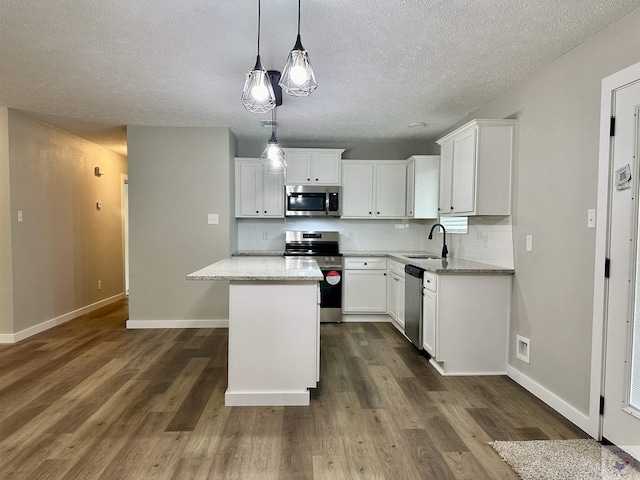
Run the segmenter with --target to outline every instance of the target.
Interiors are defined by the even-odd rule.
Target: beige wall
[[[13,301],[12,282],[11,221],[12,215],[10,201],[10,174],[8,132],[8,110],[0,107],[0,334],[13,334]]]
[[[515,250],[515,274],[510,344],[510,364],[583,413],[588,415],[591,348],[592,309],[595,244],[595,229],[587,229],[587,209],[596,207],[600,100],[601,79],[640,60],[640,8],[473,113],[469,118],[518,118],[519,146],[515,169],[513,226]],[[515,358],[514,346],[517,333],[531,338],[531,361],[528,365]],[[533,235],[533,252],[525,252],[525,235]]]
[[[235,155],[235,139],[227,128],[182,128],[130,126],[128,132],[130,239],[130,320],[228,320],[228,284],[224,282],[187,282],[185,275],[230,255],[232,234],[231,199],[232,160]],[[219,213],[220,225],[207,225],[207,213]]]
[[[431,144],[425,141],[382,142],[333,142],[329,143],[323,142],[301,142],[283,145],[292,148],[296,147],[301,148],[344,148],[343,159],[361,159],[365,160],[388,159],[405,159],[417,154],[439,154],[439,146]],[[264,149],[266,143],[267,135],[263,141],[240,141],[238,148],[238,156],[243,157],[259,157]]]
[[[126,172],[126,158],[102,147],[39,122],[20,112],[9,110],[8,130],[11,185],[14,327],[15,333],[123,293],[123,264],[121,174]],[[101,178],[94,175],[94,166],[100,166],[105,173]],[[19,224],[14,213],[23,210],[24,222]],[[96,201],[102,201],[102,210],[96,209]],[[98,279],[102,281],[102,290],[97,289]]]

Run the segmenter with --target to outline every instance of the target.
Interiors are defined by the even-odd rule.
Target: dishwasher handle
[[[416,266],[407,264],[404,269],[405,273],[414,277],[422,279],[424,276],[424,269],[417,267]]]

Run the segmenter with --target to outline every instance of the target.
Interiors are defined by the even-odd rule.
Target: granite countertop
[[[274,251],[273,250],[265,251],[246,251],[248,250],[241,251],[237,251],[232,254],[232,257],[239,256],[278,256],[282,257],[284,254],[284,247],[282,250],[278,250]]]
[[[440,274],[505,274],[507,275],[515,273],[514,269],[471,261],[453,257],[448,257],[445,262],[436,254],[432,254],[424,252],[412,252],[354,251],[343,251],[343,256],[348,257],[383,256],[405,264],[410,264],[422,268],[428,272]],[[436,258],[422,259],[409,258],[410,255],[432,255]]]
[[[263,256],[240,256],[224,259],[187,275],[187,280],[219,280],[242,281],[319,281],[324,278],[315,260],[285,259],[280,252],[280,257],[261,255]]]

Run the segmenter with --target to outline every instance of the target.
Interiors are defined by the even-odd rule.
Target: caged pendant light
[[[302,45],[300,34],[300,0],[298,0],[298,29],[296,42],[293,48],[290,52],[282,73],[279,84],[285,93],[295,96],[308,96],[316,89],[317,84],[313,70],[310,63],[309,56],[307,52]]]
[[[273,89],[267,72],[261,64],[260,55],[260,25],[261,17],[260,0],[258,0],[258,29],[257,52],[257,59],[253,70],[247,73],[242,95],[242,102],[246,110],[253,113],[265,113],[271,111],[276,105],[276,101]]]
[[[286,170],[287,167],[284,152],[279,145],[276,134],[277,121],[276,120],[276,107],[272,111],[272,133],[265,149],[260,157],[262,161],[266,171],[271,171]]]

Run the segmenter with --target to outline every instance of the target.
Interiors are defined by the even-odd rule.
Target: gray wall
[[[101,301],[124,293],[122,191],[121,173],[126,173],[126,158],[102,147],[39,122],[20,112],[8,110],[8,121],[12,237],[14,333],[20,331]],[[94,175],[94,166],[100,166],[105,173],[101,178]],[[24,221],[18,224],[16,215],[17,210],[23,210]],[[104,205],[99,211],[96,207],[97,200]],[[102,281],[102,290],[97,288],[98,279]]]
[[[8,131],[8,110],[0,107],[0,334],[13,334],[13,326],[12,262],[11,239],[11,220],[10,189],[10,173]]]
[[[195,320],[204,319],[221,320],[228,319],[228,285],[224,282],[186,282],[187,274],[228,256],[231,250],[232,227],[235,221],[231,216],[231,196],[232,160],[235,155],[235,141],[228,128],[184,128],[129,126],[128,131],[130,240],[130,320]],[[207,213],[219,213],[220,225],[207,225]]]
[[[587,209],[596,207],[601,79],[640,60],[640,8],[598,34],[472,114],[469,118],[518,118],[519,145],[515,169],[513,226],[515,250],[515,276],[510,345],[510,364],[582,412],[588,415],[590,372],[593,284],[595,245],[595,229],[587,229]],[[515,358],[515,337],[518,333],[531,338],[531,361],[528,365]],[[525,252],[525,235],[533,235],[533,252]]]
[[[408,159],[411,155],[424,154],[439,154],[439,147],[428,142],[424,141],[412,141],[396,142],[390,141],[388,142],[359,142],[309,143],[299,142],[290,144],[283,141],[282,146],[292,148],[340,148],[345,149],[342,158],[347,159],[379,160],[392,159]],[[266,145],[267,138],[262,142],[248,141],[239,141],[238,148],[238,156],[254,158],[260,156]]]

